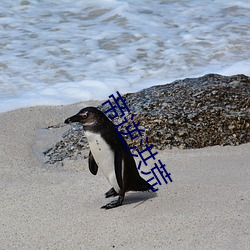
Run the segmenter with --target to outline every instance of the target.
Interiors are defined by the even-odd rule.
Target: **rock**
[[[145,129],[144,136],[150,137],[149,144],[153,144],[155,150],[160,149],[176,147],[185,149],[190,148],[198,148],[217,145],[238,145],[244,143],[250,142],[250,78],[244,75],[236,75],[230,77],[212,74],[197,78],[189,78],[182,80],[178,80],[170,84],[155,86],[142,90],[136,93],[125,94],[122,98],[126,98],[126,103],[132,113],[135,114],[134,121],[140,121],[140,128]],[[67,158],[86,157],[86,155],[82,155],[82,150],[88,147],[86,139],[84,136],[81,126],[76,125],[64,134],[62,141],[57,143],[54,147],[45,151],[44,155],[49,158],[48,162],[52,163]],[[140,137],[132,141],[126,135],[126,140],[129,146],[134,145],[143,148],[140,145]],[[126,114],[128,121],[125,125],[132,124],[131,114]],[[120,124],[124,117],[112,120],[116,124]],[[103,112],[105,107],[99,106]],[[124,132],[124,125],[122,129]]]

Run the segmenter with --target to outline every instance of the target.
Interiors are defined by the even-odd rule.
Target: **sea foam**
[[[119,90],[121,93],[134,92],[147,87],[160,84],[168,83],[176,79],[200,76],[209,73],[218,73],[226,75],[241,74],[250,75],[250,35],[249,22],[250,4],[245,1],[220,0],[160,1],[131,1],[100,0],[95,1],[77,0],[73,2],[68,0],[58,1],[43,0],[39,1],[14,1],[2,0],[0,8],[0,33],[1,37],[0,60],[1,79],[0,84],[0,112],[37,105],[54,105],[67,104],[87,100],[107,99],[109,95]]]

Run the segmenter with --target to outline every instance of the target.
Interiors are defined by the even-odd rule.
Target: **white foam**
[[[0,74],[0,112],[37,105],[54,105],[67,104],[86,100],[107,99],[109,95],[118,90],[122,93],[136,91],[154,85],[167,83],[180,78],[199,76],[209,73],[218,73],[226,75],[241,74],[250,75],[250,56],[249,43],[250,37],[249,20],[250,2],[229,0],[201,1],[196,0],[184,1],[133,1],[99,0],[95,1],[77,0],[73,2],[69,0],[59,1],[44,0],[40,1],[14,1],[2,0],[0,8]]]
[[[250,60],[245,60],[247,61],[241,61],[234,64],[230,66],[219,71],[220,74],[230,76],[230,75],[243,74],[249,76],[250,76]]]

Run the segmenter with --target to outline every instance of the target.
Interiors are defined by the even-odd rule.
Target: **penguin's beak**
[[[68,124],[76,122],[80,122],[81,118],[78,114],[77,114],[73,116],[68,118],[63,122],[67,124]]]

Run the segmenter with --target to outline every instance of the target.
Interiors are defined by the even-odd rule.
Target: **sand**
[[[217,146],[209,148],[190,150],[181,150],[177,149],[160,151],[157,157],[166,164],[166,168],[170,174],[174,182],[158,186],[159,191],[155,193],[127,193],[123,206],[109,210],[100,209],[108,200],[104,198],[104,194],[110,187],[107,181],[100,171],[95,177],[88,170],[87,159],[74,161],[66,159],[63,164],[51,165],[43,164],[42,151],[55,144],[69,127],[49,130],[43,129],[47,126],[59,123],[82,108],[91,103],[82,103],[68,106],[50,107],[38,107],[22,109],[0,114],[1,139],[0,150],[0,249],[158,249],[249,249],[250,243],[249,229],[250,225],[249,215],[250,211],[250,181],[249,177],[250,169],[250,143],[238,146]]]

